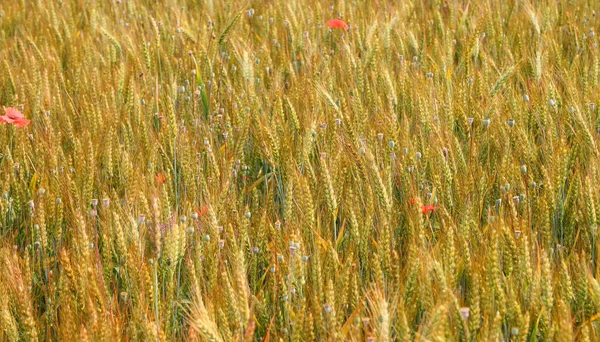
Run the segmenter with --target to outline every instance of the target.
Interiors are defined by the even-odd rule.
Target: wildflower
[[[520,168],[520,171],[524,174],[528,173],[527,172],[527,167],[526,165],[522,165]]]
[[[190,234],[194,233],[194,229],[195,231],[194,227],[188,227],[186,230],[186,232]]]
[[[4,116],[0,116],[0,123],[4,123],[13,124],[17,127],[21,128],[26,126],[30,124],[30,120],[25,119],[24,115],[18,110],[15,108],[9,107],[5,109],[5,114]]]
[[[514,119],[508,119],[508,122],[507,123],[509,127],[513,127],[515,123]]]
[[[470,310],[470,308],[468,307],[462,307],[458,310],[460,310],[461,317],[465,320],[469,318]]]
[[[348,25],[343,21],[339,19],[332,19],[327,21],[327,25],[331,28],[333,29],[337,28],[346,30],[348,29]]]
[[[422,211],[424,215],[428,215],[428,214],[436,209],[437,208],[433,205],[432,204],[428,205],[424,205],[422,208]]]
[[[161,172],[162,173],[158,173],[155,178],[157,183],[162,184],[166,184],[166,178],[165,174]]]
[[[487,128],[490,125],[491,121],[490,119],[484,119],[483,121],[482,119],[483,126]]]
[[[193,219],[197,219],[199,217],[205,216],[208,211],[208,205],[204,205],[200,210],[196,210],[196,212],[192,213],[192,217]]]

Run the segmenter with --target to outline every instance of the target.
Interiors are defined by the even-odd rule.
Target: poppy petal
[[[14,121],[15,126],[20,128],[25,127],[29,125],[31,121],[27,119],[22,118]]]
[[[346,30],[348,29],[348,25],[343,21],[339,19],[330,19],[332,20],[328,20],[327,25],[331,28],[338,28]]]
[[[0,122],[7,123],[11,124],[14,123],[14,120],[9,117],[5,115],[4,116],[0,116]]]
[[[20,111],[15,108],[11,107],[7,107],[9,108],[6,108],[6,117],[10,118],[14,120],[23,119],[24,117],[24,116]]]

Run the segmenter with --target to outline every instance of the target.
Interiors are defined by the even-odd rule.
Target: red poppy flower
[[[426,205],[422,207],[422,211],[424,215],[426,215],[435,210],[437,208],[434,205],[430,204],[431,205]]]
[[[196,211],[199,217],[205,216],[208,211],[208,205],[204,205],[201,209]]]
[[[337,28],[346,30],[348,29],[348,25],[343,21],[339,19],[332,19],[327,21],[327,25],[331,28]]]
[[[158,173],[155,178],[157,182],[157,183],[162,184],[166,184],[166,177],[164,173]]]
[[[18,110],[14,108],[10,107],[9,106],[6,110],[6,111],[4,116],[0,116],[0,123],[4,123],[13,124],[19,128],[24,127],[30,124],[30,120],[25,119],[24,115]]]

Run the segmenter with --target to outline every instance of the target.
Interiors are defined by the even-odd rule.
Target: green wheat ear
[[[228,25],[224,30],[220,36],[218,41],[218,45],[221,46],[224,44],[228,37],[230,33],[233,29],[243,12],[239,12],[230,22]]]
[[[192,54],[192,59],[194,63],[196,75],[196,83],[198,88],[199,86],[202,102],[202,106],[203,112],[205,116],[205,119],[207,119],[209,114],[210,114],[209,102],[206,91],[206,86],[204,82],[203,81],[201,74],[202,69],[200,68],[196,59]]]

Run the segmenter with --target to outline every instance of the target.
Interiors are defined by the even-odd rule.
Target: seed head
[[[520,170],[523,174],[526,174],[527,172],[527,166],[525,165],[521,165]]]

